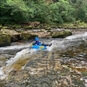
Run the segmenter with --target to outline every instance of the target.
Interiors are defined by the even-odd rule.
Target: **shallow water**
[[[55,72],[60,70],[60,72],[63,68],[67,67],[73,72],[80,73],[83,75],[79,79],[84,78],[83,81],[85,81],[86,73],[85,75],[83,74],[87,72],[87,33],[82,33],[84,34],[78,34],[67,37],[63,39],[52,39],[48,40],[48,39],[46,40],[45,38],[45,43],[49,43],[51,40],[51,43],[53,43],[51,47],[44,51],[42,50],[33,50],[29,48],[30,44],[29,43],[27,44],[17,45],[6,47],[4,47],[0,48],[0,54],[5,54],[12,55],[14,56],[12,57],[11,57],[4,61],[7,64],[3,66],[2,65],[2,68],[0,77],[4,79],[9,78],[9,73],[13,72],[11,71],[15,71],[17,72],[21,70],[25,70],[26,72],[28,68],[28,71],[29,75],[33,75],[42,76],[46,74],[48,72],[55,71]],[[86,86],[86,82],[82,82],[85,84]],[[64,75],[67,74],[65,71]],[[44,41],[42,38],[41,41]],[[11,53],[11,52],[15,52],[12,54]],[[23,72],[25,71],[21,71]],[[48,87],[47,85],[46,87]]]

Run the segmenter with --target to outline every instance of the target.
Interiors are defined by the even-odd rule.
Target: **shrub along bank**
[[[85,0],[0,0],[0,22],[1,24],[12,23],[25,23],[37,21],[41,23],[46,23],[51,24],[49,23],[59,24],[69,22],[74,22],[78,20],[85,22],[87,22],[87,13],[86,15],[87,11],[87,1]]]

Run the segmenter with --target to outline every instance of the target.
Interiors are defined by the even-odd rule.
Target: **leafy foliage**
[[[52,17],[51,17],[53,22],[63,23],[64,22],[69,22],[74,20],[73,14],[74,12],[74,8],[69,4],[70,3],[64,0],[59,0],[59,2],[55,3],[50,6],[51,12]]]
[[[38,21],[42,23],[60,23],[71,22],[79,20],[85,22],[87,22],[86,17],[87,19],[87,4],[86,0],[50,0],[48,1],[52,3],[46,3],[46,0],[0,0],[0,23],[22,23],[27,22]]]

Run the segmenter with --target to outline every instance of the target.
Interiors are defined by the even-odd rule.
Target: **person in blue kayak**
[[[34,41],[33,45],[45,46],[51,46],[53,44],[51,43],[52,44],[47,44],[41,43],[38,37],[35,37],[35,43]]]

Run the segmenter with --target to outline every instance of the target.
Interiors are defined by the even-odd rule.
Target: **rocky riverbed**
[[[29,48],[27,49],[25,48],[30,47],[27,45],[23,45],[20,47],[19,46],[15,47],[14,46],[6,48],[2,48],[0,51],[1,54],[0,59],[0,64],[3,69],[4,72],[7,76],[3,79],[0,82],[0,87],[87,87],[87,37],[86,33],[79,34],[68,37],[64,39],[55,39],[54,42],[52,50],[48,51],[38,51],[33,53],[33,55],[30,53],[28,52],[31,52]],[[52,39],[50,39],[49,42],[54,40]],[[19,49],[17,48],[18,47],[19,47]],[[13,55],[12,53],[13,50]],[[8,52],[9,50],[9,54]],[[23,49],[25,50],[22,50]]]
[[[87,36],[86,29],[75,29],[51,28],[33,29],[26,29],[30,27],[29,26],[25,28],[19,28],[21,27],[15,28],[14,26],[11,30],[9,27],[1,27],[0,34],[0,77],[0,87],[87,87]],[[35,36],[39,36],[41,39],[42,37],[41,41],[47,43],[53,42],[54,43],[49,51],[34,51],[33,54],[30,48],[29,49],[30,44],[34,38]],[[72,37],[67,37],[67,36],[71,36]],[[2,46],[7,46],[5,47]]]

